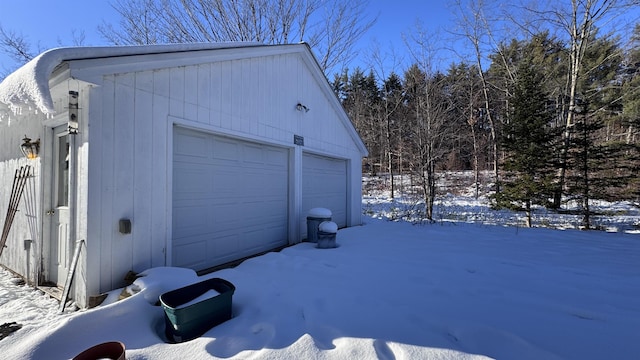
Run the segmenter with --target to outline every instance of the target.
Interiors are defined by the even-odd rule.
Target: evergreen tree
[[[515,86],[512,92],[511,107],[509,116],[510,122],[504,126],[504,131],[502,141],[502,147],[506,155],[503,167],[505,174],[501,181],[502,191],[493,196],[495,206],[526,212],[526,226],[531,227],[531,214],[533,205],[540,205],[549,206],[553,193],[554,169],[553,165],[554,153],[557,137],[557,131],[550,124],[554,116],[547,110],[547,97],[543,91],[541,77],[530,61],[523,61],[517,69]]]
[[[625,66],[623,67],[624,73],[622,77],[623,85],[623,119],[626,125],[625,138],[625,143],[630,144],[640,142],[640,112],[640,24],[637,24],[634,29],[634,34],[632,38],[631,45],[626,56]]]
[[[363,165],[368,168],[373,175],[376,171],[375,163],[379,163],[379,159],[383,151],[382,142],[382,132],[377,124],[374,111],[380,100],[380,93],[376,83],[376,79],[371,71],[367,76],[363,70],[358,67],[351,74],[347,69],[340,75],[336,75],[332,86],[355,127],[369,151],[369,158],[363,160]]]
[[[606,151],[605,147],[596,143],[594,134],[604,126],[600,119],[595,118],[590,122],[587,115],[586,103],[582,106],[576,107],[578,113],[574,129],[574,135],[571,139],[569,154],[567,161],[568,169],[566,186],[568,194],[578,202],[580,212],[583,217],[582,224],[583,228],[587,230],[591,228],[591,219],[590,200],[597,197],[602,198],[602,190],[611,184],[611,179],[597,175],[602,175],[604,168],[606,156]]]
[[[578,202],[580,212],[583,217],[581,226],[585,229],[591,229],[591,217],[590,202],[594,199],[610,200],[611,201],[631,199],[638,194],[638,187],[633,185],[637,180],[637,174],[640,170],[638,166],[638,148],[618,140],[607,142],[600,142],[597,138],[598,131],[605,127],[604,123],[599,117],[591,116],[584,110],[576,115],[576,122],[568,159],[569,170],[567,178],[567,189],[572,199]]]

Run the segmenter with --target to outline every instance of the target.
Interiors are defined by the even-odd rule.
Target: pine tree
[[[495,206],[526,212],[526,226],[531,227],[532,206],[537,205],[549,206],[553,194],[554,166],[553,167],[554,151],[558,137],[557,131],[550,125],[554,116],[547,110],[547,98],[542,89],[542,82],[541,78],[530,61],[524,61],[517,69],[517,78],[512,92],[511,107],[509,116],[510,122],[504,126],[502,146],[506,156],[503,166],[505,173],[500,184],[502,191],[493,197]]]
[[[574,135],[571,139],[570,147],[567,161],[568,169],[566,181],[567,191],[572,198],[577,201],[583,218],[582,223],[583,228],[587,230],[591,228],[591,219],[590,200],[602,194],[602,190],[611,182],[601,176],[607,155],[606,149],[603,145],[596,144],[595,137],[596,132],[604,126],[602,122],[596,118],[589,122],[585,103],[583,110],[580,106],[574,129]]]
[[[640,179],[637,175],[640,171],[640,22],[635,27],[630,48],[627,54],[626,66],[624,68],[626,75],[623,87],[623,118],[626,129],[624,139],[624,144],[617,144],[617,148],[624,149],[620,152],[623,156],[620,160],[624,165],[628,180],[626,183],[622,197],[635,200],[636,206],[640,207]]]

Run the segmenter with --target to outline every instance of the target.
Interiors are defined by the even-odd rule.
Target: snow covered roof
[[[46,114],[54,114],[54,108],[49,86],[49,80],[52,73],[58,65],[65,61],[135,55],[141,55],[178,52],[259,46],[264,44],[253,42],[227,42],[223,43],[202,43],[130,46],[98,47],[75,47],[51,49],[41,54],[5,78],[0,84],[0,103],[14,109],[26,104],[32,104],[39,110]]]

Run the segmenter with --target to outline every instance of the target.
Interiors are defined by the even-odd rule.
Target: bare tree
[[[366,17],[368,0],[343,1],[339,0],[134,0],[130,1],[114,0],[111,5],[121,17],[117,26],[105,22],[97,29],[106,39],[114,44],[141,45],[145,44],[195,42],[253,41],[269,44],[279,44],[294,43],[305,41],[316,51],[322,70],[334,69],[354,58],[354,45],[373,24],[376,20]]]
[[[85,31],[83,30],[72,29],[71,34],[71,45],[74,46],[84,46],[86,42],[86,38]],[[58,38],[57,42],[59,46],[65,46],[64,41],[63,43],[62,39]]]
[[[125,45],[129,44],[142,45],[164,43],[168,42],[168,38],[164,33],[163,27],[165,26],[162,14],[163,10],[162,3],[156,0],[115,0],[110,4],[120,16],[120,18],[117,25],[105,22],[98,26],[98,30],[105,39],[115,45]]]
[[[14,31],[7,30],[0,26],[0,51],[4,53],[12,59],[17,64],[23,64],[34,58],[35,56],[31,49],[31,44],[25,36]],[[0,75],[0,79],[4,78],[11,69],[3,69],[3,72],[7,73]]]
[[[433,208],[436,196],[437,165],[443,160],[450,149],[450,145],[455,128],[449,125],[448,115],[452,108],[451,100],[445,95],[445,80],[443,75],[437,71],[434,60],[438,52],[434,46],[435,40],[435,35],[429,35],[418,25],[414,34],[405,42],[413,41],[414,46],[408,46],[416,63],[405,72],[405,89],[410,110],[413,114],[412,135],[414,156],[413,167],[422,186],[425,204],[426,219],[433,220]]]
[[[394,174],[398,174],[402,176],[402,165],[403,153],[401,152],[403,139],[402,133],[404,129],[400,128],[404,125],[403,112],[404,98],[401,78],[393,71],[387,75],[387,63],[392,63],[391,68],[396,69],[400,67],[398,58],[394,52],[382,54],[377,44],[373,49],[370,55],[371,68],[375,71],[376,76],[382,83],[380,87],[380,101],[378,101],[372,110],[382,133],[380,137],[383,141],[384,153],[381,157],[381,165],[386,158],[388,172],[390,181],[390,197],[394,199],[396,187]],[[394,169],[394,158],[396,166]]]
[[[10,65],[2,64],[3,68],[0,71],[0,81],[1,81],[18,67],[34,58],[37,54],[37,52],[32,51],[32,45],[26,36],[20,33],[3,28],[0,24],[0,51],[8,56],[14,63]]]
[[[447,80],[451,89],[450,94],[456,112],[455,116],[466,120],[470,134],[472,145],[472,162],[474,177],[475,198],[479,198],[480,182],[480,166],[479,162],[480,150],[484,116],[484,108],[479,104],[482,104],[482,95],[479,90],[481,86],[479,80],[478,72],[474,66],[470,66],[464,62],[457,65],[452,65],[449,69],[447,75]],[[460,128],[461,137],[469,137],[469,133],[464,133]]]
[[[26,36],[21,33],[11,30],[5,29],[0,24],[0,52],[4,53],[13,61],[15,66],[12,68],[3,68],[0,77],[0,81],[16,68],[28,62],[38,55],[37,54],[43,51],[42,47],[39,45],[33,51],[33,45]],[[85,35],[84,31],[72,30],[72,45],[77,46],[83,45],[85,41]],[[63,43],[59,38],[58,45],[63,46]]]
[[[466,6],[461,0],[457,0],[459,31],[462,31],[459,35],[465,38],[471,43],[473,51],[473,62],[477,70],[481,85],[481,89],[483,101],[483,113],[489,123],[492,146],[492,156],[494,176],[494,181],[496,185],[496,192],[499,192],[499,163],[498,146],[499,142],[497,132],[496,123],[490,102],[490,86],[487,80],[483,66],[485,55],[483,47],[483,42],[494,42],[489,23],[484,13],[486,4],[483,0],[468,0]]]

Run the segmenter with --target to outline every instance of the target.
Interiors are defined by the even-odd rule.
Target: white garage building
[[[181,266],[199,271],[305,239],[307,210],[316,207],[329,208],[340,228],[361,224],[361,159],[368,153],[306,44],[268,46],[250,43],[226,43],[94,48],[64,48],[47,51],[5,79],[0,86],[0,210],[7,209],[16,169],[27,164],[34,168],[0,257],[1,265],[33,281],[63,286],[76,247],[80,248],[72,295],[80,306],[89,306],[93,297],[123,285],[125,274],[159,266]],[[19,150],[25,136],[39,141],[39,157],[26,160]]]

